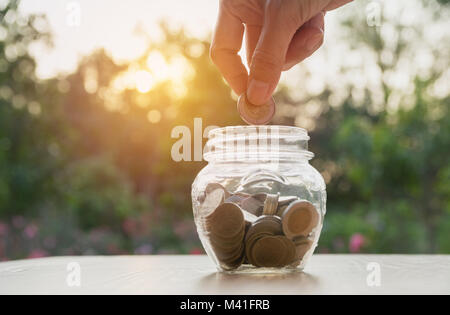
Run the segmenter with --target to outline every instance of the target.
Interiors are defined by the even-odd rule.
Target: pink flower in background
[[[349,243],[349,248],[351,253],[356,253],[360,252],[361,248],[363,247],[365,243],[365,239],[363,235],[358,233],[355,234],[351,236]]]
[[[29,254],[28,258],[30,259],[46,257],[48,254],[45,250],[39,249],[35,249]]]
[[[202,255],[204,253],[202,249],[198,248],[195,248],[191,249],[191,250],[189,254],[192,255]]]
[[[37,234],[39,229],[38,228],[34,223],[30,223],[32,224],[29,224],[25,227],[24,232],[25,237],[27,237],[29,239],[33,239]]]

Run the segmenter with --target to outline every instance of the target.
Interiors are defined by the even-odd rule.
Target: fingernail
[[[247,93],[247,97],[250,102],[251,103],[255,105],[261,105],[265,103],[269,89],[269,85],[268,83],[252,79],[248,87]]]
[[[323,33],[318,33],[314,35],[309,39],[308,39],[306,43],[306,47],[308,50],[309,51],[313,51],[321,44],[323,37]]]

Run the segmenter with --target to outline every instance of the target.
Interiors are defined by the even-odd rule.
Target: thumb
[[[266,15],[264,24],[262,29],[261,34],[251,59],[249,78],[247,92],[247,97],[250,103],[257,105],[261,105],[267,102],[273,93],[279,81],[286,58],[286,54],[291,41],[299,25],[288,25],[283,20],[278,10],[266,11]]]

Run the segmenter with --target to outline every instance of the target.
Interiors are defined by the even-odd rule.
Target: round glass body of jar
[[[324,180],[318,171],[308,163],[315,156],[307,150],[309,137],[305,129],[282,126],[237,126],[214,129],[209,134],[203,157],[209,164],[199,172],[192,186],[192,196],[194,217],[199,237],[206,252],[216,265],[219,271],[232,272],[286,272],[302,270],[313,253],[319,239],[326,210],[326,190]]]

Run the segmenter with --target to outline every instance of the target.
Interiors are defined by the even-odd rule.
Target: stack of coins
[[[247,259],[254,265],[258,267],[284,267],[294,263],[296,254],[296,248],[293,242],[282,235],[276,236],[267,236],[260,239],[254,244],[251,251],[251,256]]]
[[[241,208],[235,204],[231,203],[223,203],[212,212],[204,218],[204,222],[205,230],[209,232],[208,234],[211,246],[223,267],[227,269],[232,269],[236,268],[242,264],[244,257],[244,250],[245,222]]]
[[[311,248],[313,244],[313,232],[320,222],[320,214],[311,202],[292,196],[281,197],[277,194],[268,194],[264,193],[248,194],[243,192],[229,193],[221,184],[211,183],[206,187],[202,205],[201,221],[206,235],[209,239],[212,248],[222,268],[229,270],[235,269],[245,262],[258,267],[274,267],[279,268],[298,265]]]
[[[294,243],[286,237],[282,235],[282,223],[280,218],[276,216],[264,215],[256,220],[250,227],[245,237],[246,255],[247,261],[253,265],[259,267],[284,267],[294,262],[296,251]]]

